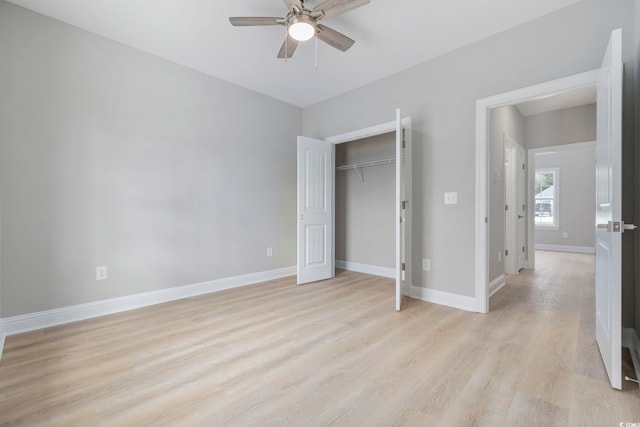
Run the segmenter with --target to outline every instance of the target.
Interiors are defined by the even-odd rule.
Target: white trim
[[[410,290],[410,296],[413,298],[428,302],[446,306],[458,309],[472,312],[476,312],[476,298],[437,290],[411,285]]]
[[[640,339],[635,329],[629,328],[622,328],[622,346],[629,349],[631,354],[634,368],[636,376],[636,379],[640,379]]]
[[[349,142],[384,134],[391,133],[396,131],[396,120],[384,123],[361,129],[325,138],[325,141],[335,145]],[[401,118],[402,128],[411,131],[412,125],[411,116]]]
[[[490,297],[497,293],[501,288],[505,286],[506,282],[505,280],[506,276],[503,274],[496,278],[490,283],[489,288],[490,293],[489,295]]]
[[[244,286],[289,276],[296,274],[296,266],[219,279],[195,284],[147,292],[121,297],[38,312],[1,319],[4,325],[4,332],[7,336],[73,322],[121,312],[167,302]]]
[[[488,258],[488,180],[487,172],[488,166],[488,145],[489,137],[488,133],[489,115],[490,109],[547,96],[582,87],[595,85],[597,81],[598,70],[586,72],[504,93],[481,99],[476,100],[476,173],[475,246],[475,296],[476,312],[487,313],[489,308],[488,301],[489,297]]]
[[[391,278],[396,278],[396,272],[395,268],[389,267],[384,267],[365,264],[341,260],[336,260],[336,268],[362,273],[384,277]]]
[[[337,144],[349,142],[370,137],[392,132],[396,131],[396,120],[392,121],[357,130],[325,138],[324,140],[333,144]],[[405,117],[402,121],[404,126],[406,118]]]
[[[595,149],[596,145],[596,141],[587,141],[585,142],[581,142],[549,146],[537,148],[529,149],[529,152],[535,154],[549,154],[558,152],[562,151],[566,151],[586,149]]]
[[[593,247],[576,246],[564,245],[557,245],[549,244],[535,243],[535,249],[538,250],[556,251],[561,252],[573,252],[580,253],[595,254],[595,248]]]
[[[483,313],[488,313],[489,307],[489,300],[487,283],[489,280],[488,273],[488,239],[489,228],[488,219],[488,179],[487,175],[488,165],[488,125],[490,105],[487,100],[477,100],[476,105],[476,165],[475,224],[475,293],[476,311]]]

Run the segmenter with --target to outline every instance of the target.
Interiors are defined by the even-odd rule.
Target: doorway
[[[411,281],[411,247],[412,203],[411,199],[412,183],[411,166],[412,162],[411,117],[401,118],[400,110],[396,110],[396,119],[393,121],[327,138],[323,141],[305,137],[298,137],[298,198],[297,257],[298,285],[335,277],[335,190],[336,145],[356,141],[375,136],[395,132],[395,195],[394,199],[395,213],[393,220],[395,224],[395,254],[396,310],[400,310],[403,298],[408,292]],[[352,164],[351,167],[358,169],[365,166],[362,164]],[[367,163],[375,163],[380,160],[373,160]]]
[[[475,265],[476,287],[476,311],[486,314],[489,310],[490,270],[493,256],[497,257],[503,255],[489,244],[493,241],[489,238],[494,233],[504,229],[504,225],[491,228],[489,223],[491,218],[496,218],[499,214],[490,208],[494,205],[489,203],[490,185],[502,185],[503,174],[502,170],[491,169],[489,165],[490,154],[490,114],[492,110],[533,100],[546,98],[550,96],[577,89],[596,86],[598,75],[598,69],[545,83],[525,88],[483,99],[477,101],[476,152],[476,261]],[[535,243],[528,237],[526,266],[533,268],[535,255]],[[527,236],[533,236],[534,211],[528,208],[526,217],[527,231]],[[532,194],[527,194],[528,206],[532,206]],[[499,212],[505,212],[503,203]]]
[[[487,273],[489,257],[487,251],[491,229],[487,195],[489,190],[487,129],[489,112],[493,108],[546,97],[582,87],[597,85],[597,134],[595,171],[596,175],[595,207],[596,223],[593,229],[595,233],[595,323],[596,339],[612,388],[620,389],[622,384],[621,371],[622,330],[621,307],[622,234],[625,229],[634,229],[636,225],[627,225],[622,220],[622,102],[623,86],[622,31],[618,29],[612,32],[599,69],[477,101],[477,150],[476,261],[476,300],[478,311],[486,313],[489,309],[488,277]],[[531,203],[528,213],[529,220],[534,214]]]

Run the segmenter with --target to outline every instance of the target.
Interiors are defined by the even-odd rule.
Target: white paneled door
[[[298,141],[297,179],[298,185],[298,224],[297,277],[298,285],[335,277],[334,254],[333,208],[334,198],[335,156],[334,145],[327,142],[299,136]]]
[[[622,83],[623,71],[621,41],[621,29],[613,31],[599,72],[597,88],[597,134],[596,157],[596,290],[596,338],[612,387],[618,389],[622,387],[621,356],[621,250],[624,227],[621,216],[621,163],[622,121]]]

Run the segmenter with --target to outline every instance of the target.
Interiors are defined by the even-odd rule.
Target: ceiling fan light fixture
[[[310,23],[302,21],[298,21],[291,24],[288,28],[288,32],[291,37],[298,41],[305,41],[311,39],[315,33],[315,29]]]

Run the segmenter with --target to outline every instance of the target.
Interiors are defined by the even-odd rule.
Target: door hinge
[[[407,203],[408,205],[408,201],[402,201],[402,209],[405,210],[406,208]]]
[[[509,251],[507,250],[505,250],[505,256],[508,256],[509,255]]]
[[[485,217],[484,220],[485,224],[489,223],[488,222],[488,217]]]
[[[522,167],[522,169],[525,170],[525,165],[523,162]]]
[[[402,148],[405,148],[406,147],[405,130],[403,127],[402,132]]]
[[[509,206],[507,205],[505,205],[505,211],[508,211],[509,210]]]
[[[522,250],[523,254],[525,252],[525,248],[523,245]]]
[[[405,271],[406,269],[406,263],[402,263],[401,268],[402,271]]]

